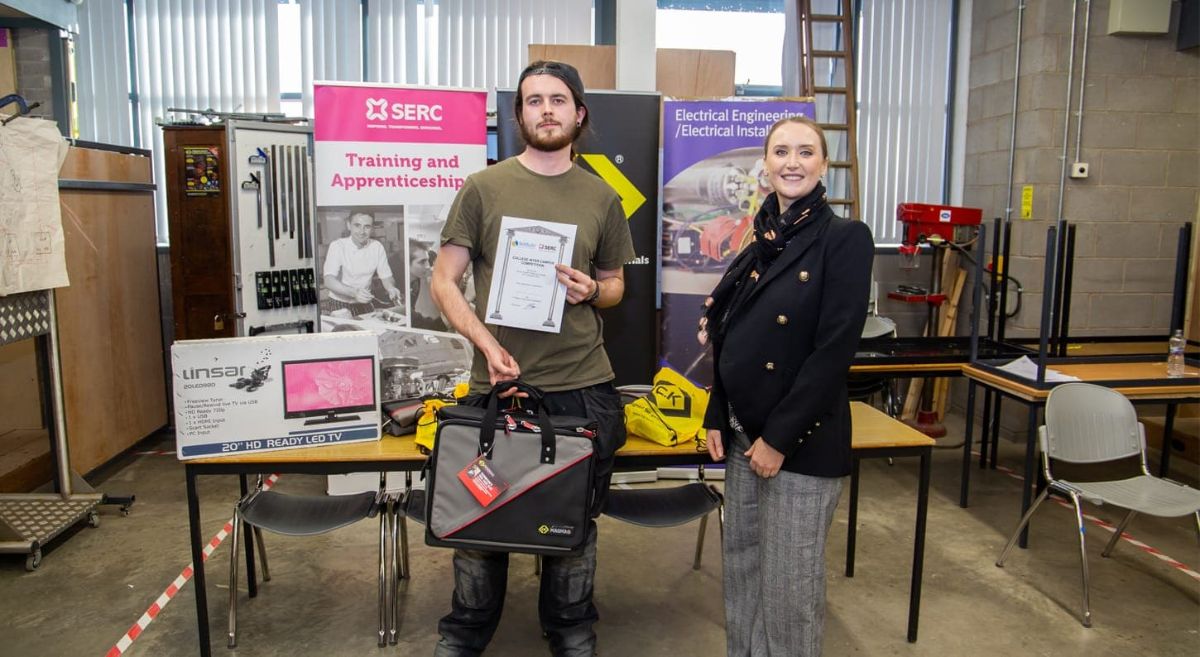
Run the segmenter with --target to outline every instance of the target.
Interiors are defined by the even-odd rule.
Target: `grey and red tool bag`
[[[543,407],[540,390],[519,382],[501,382],[491,390],[482,407],[466,405],[447,406],[438,410],[437,439],[428,464],[426,544],[434,546],[551,555],[569,554],[582,548],[588,533],[593,492],[597,423],[585,418],[549,415]],[[504,408],[512,399],[499,400],[496,393],[515,386],[529,396],[520,399],[521,408]]]

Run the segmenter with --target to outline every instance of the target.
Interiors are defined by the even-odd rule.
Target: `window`
[[[749,86],[754,95],[780,95],[782,88],[781,58],[784,35],[784,0],[751,0],[741,1],[659,0],[655,22],[657,47],[735,51],[736,56],[734,77],[740,91]]]
[[[301,53],[301,9],[298,0],[278,0],[279,62],[285,62],[294,59],[296,53]],[[302,77],[301,66],[280,66],[280,111],[287,116],[292,117],[304,116],[302,97]]]

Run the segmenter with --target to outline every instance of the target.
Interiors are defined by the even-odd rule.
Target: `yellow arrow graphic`
[[[619,170],[607,157],[601,154],[584,154],[579,154],[595,172],[612,187],[621,199],[623,210],[628,220],[636,210],[645,203],[646,198]]]

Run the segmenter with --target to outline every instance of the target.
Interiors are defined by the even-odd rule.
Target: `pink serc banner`
[[[449,204],[469,174],[486,167],[486,91],[478,90],[330,84],[314,84],[315,188],[317,205],[321,207],[436,205]]]
[[[477,91],[370,86],[316,85],[314,89],[315,123],[315,141],[432,143],[451,144],[486,144],[486,123],[478,118],[486,115],[486,92]]]

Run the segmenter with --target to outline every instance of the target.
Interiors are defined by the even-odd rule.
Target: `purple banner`
[[[762,146],[767,131],[773,123],[780,119],[795,115],[814,116],[813,102],[785,101],[748,101],[664,101],[663,136],[664,145],[663,180],[668,183],[680,172],[695,163],[721,152],[751,146]]]
[[[696,341],[696,330],[704,297],[709,294],[732,259],[751,239],[754,216],[766,195],[771,192],[762,169],[765,136],[771,125],[781,118],[798,115],[815,116],[812,102],[767,100],[734,101],[664,101],[663,135],[662,292],[662,359],[689,378],[702,384],[711,383],[711,356]]]

